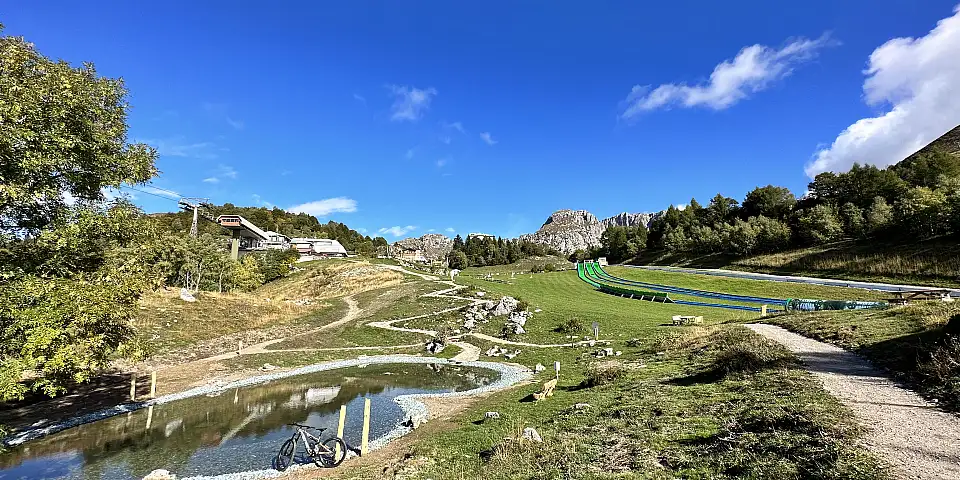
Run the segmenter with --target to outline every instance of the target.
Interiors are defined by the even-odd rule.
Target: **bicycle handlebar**
[[[310,429],[321,431],[326,430],[326,428],[312,427],[314,426],[305,425],[297,423],[293,423],[289,424],[286,425],[290,426],[293,426]]]

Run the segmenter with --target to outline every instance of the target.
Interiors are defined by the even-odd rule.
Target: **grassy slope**
[[[832,343],[861,354],[877,365],[890,371],[925,394],[940,401],[942,406],[953,411],[960,411],[960,342],[948,334],[947,322],[954,316],[960,324],[960,305],[956,303],[925,302],[881,311],[849,311],[794,314],[771,317],[768,321],[809,337]],[[953,328],[952,335],[959,333]]]
[[[720,268],[776,274],[785,274],[867,281],[873,281],[955,287],[960,284],[960,245],[955,239],[945,238],[902,244],[889,244],[867,241],[859,243],[850,241],[833,243],[828,245],[796,249],[784,252],[743,257],[735,257],[720,254],[699,256],[687,254],[670,255],[656,252],[645,252],[638,260],[637,264],[669,265],[699,268]]]
[[[518,275],[509,281],[510,266],[468,270],[459,281],[488,292],[488,297],[515,295],[544,310],[528,322],[528,333],[521,340],[548,343],[564,340],[564,335],[551,331],[562,321],[575,316],[588,325],[595,320],[601,324],[601,337],[613,340],[613,347],[625,353],[616,359],[627,369],[624,377],[612,384],[582,388],[586,372],[595,362],[591,348],[524,348],[516,361],[529,366],[560,361],[563,367],[556,396],[537,404],[520,401],[536,390],[536,386],[521,386],[481,400],[471,410],[454,420],[458,428],[435,435],[417,436],[407,461],[398,467],[407,478],[611,478],[615,477],[670,478],[677,476],[696,478],[803,478],[884,478],[874,461],[856,446],[857,430],[849,420],[849,413],[830,397],[783,352],[737,325],[684,329],[660,326],[676,313],[705,315],[708,323],[751,320],[754,314],[627,300],[593,291],[572,272]],[[514,426],[535,426],[546,440],[538,446],[503,444]],[[753,362],[744,373],[719,374],[731,360],[753,355],[777,360]],[[504,418],[499,422],[475,424],[484,411],[500,411]],[[343,477],[381,477],[382,467],[372,471],[345,470]],[[506,283],[490,282],[476,276],[499,272]],[[580,413],[571,407],[578,402],[590,403],[593,407]],[[640,345],[627,346],[627,339],[640,338]],[[488,342],[474,342],[485,349]],[[538,380],[549,379],[549,371]]]

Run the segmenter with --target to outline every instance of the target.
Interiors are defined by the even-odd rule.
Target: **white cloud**
[[[492,138],[492,135],[488,132],[481,132],[480,135],[481,139],[489,145],[494,145],[498,142]]]
[[[226,118],[227,123],[233,128],[237,130],[241,130],[243,129],[245,125],[243,121],[234,119],[228,116]]]
[[[448,159],[446,158],[441,158],[436,161],[436,164],[438,168],[442,168],[443,167],[448,163]]]
[[[449,136],[442,136],[439,138],[440,142],[441,142],[448,145],[452,142],[452,138]]]
[[[415,152],[413,148],[409,149],[408,149],[405,154],[405,158],[408,159],[408,160],[413,158]]]
[[[455,228],[449,227],[444,230],[449,233],[453,233],[457,230],[453,229]]]
[[[451,123],[441,122],[442,126],[446,129],[451,129],[459,131],[461,133],[466,133],[466,132],[461,122],[457,121]]]
[[[215,177],[209,177],[204,179],[203,178],[202,182],[215,184],[220,182],[219,178]]]
[[[415,121],[422,117],[423,113],[429,108],[432,98],[438,94],[437,90],[431,87],[424,89],[419,89],[414,87],[390,85],[391,94],[395,97],[391,110],[391,119],[395,121]]]
[[[222,164],[218,164],[218,176],[224,177],[232,179],[236,179],[237,175],[237,171],[232,167],[228,165]]]
[[[779,50],[758,44],[743,48],[734,59],[724,61],[715,67],[708,81],[692,86],[685,83],[675,83],[663,84],[655,88],[637,85],[633,87],[625,102],[626,107],[621,117],[625,119],[634,118],[647,111],[674,106],[689,108],[703,106],[717,110],[725,109],[748,97],[752,93],[762,91],[773,82],[790,74],[794,66],[815,57],[820,48],[833,44],[826,34],[817,39],[797,39]]]
[[[429,232],[435,232],[436,230],[432,228],[427,230]]]
[[[348,213],[357,211],[357,201],[346,197],[335,197],[306,203],[290,207],[287,211],[293,213],[304,213],[320,217],[339,212]]]
[[[405,226],[398,226],[379,228],[378,232],[382,234],[389,234],[395,237],[399,237],[405,235],[410,232],[416,229],[418,227],[410,225]]]
[[[216,148],[216,144],[211,142],[188,142],[182,137],[179,136],[166,139],[142,139],[137,141],[153,146],[161,156],[168,156],[205,159],[214,159],[218,158],[218,154],[212,151]]]
[[[355,93],[354,92],[353,97],[354,99],[363,103],[366,104],[366,99],[365,97]]]
[[[921,38],[895,38],[883,44],[870,55],[863,88],[866,104],[873,106],[884,106],[890,108],[880,116],[860,119],[841,132],[831,145],[818,151],[804,170],[811,178],[824,171],[846,171],[855,163],[889,166],[903,159],[960,123],[960,20],[960,5],[951,17],[940,20],[935,28]]]

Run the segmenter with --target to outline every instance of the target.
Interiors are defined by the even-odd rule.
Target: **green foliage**
[[[843,233],[843,227],[838,217],[835,207],[827,204],[821,204],[808,209],[800,211],[797,220],[798,229],[800,236],[805,243],[812,245],[818,245],[839,239]]]
[[[545,264],[539,264],[539,263],[533,265],[530,270],[531,273],[543,273],[545,270]]]
[[[600,241],[602,248],[610,262],[615,263],[619,263],[633,258],[639,254],[642,249],[646,247],[648,235],[647,229],[642,225],[632,226],[634,227],[610,225],[601,235]]]
[[[571,316],[557,325],[554,329],[555,332],[563,334],[578,334],[585,333],[588,331],[584,322],[579,318],[575,316]]]
[[[582,249],[578,249],[569,255],[568,258],[569,261],[574,263],[581,262],[589,258],[588,254],[589,253]]]
[[[133,333],[130,323],[139,294],[134,283],[95,282],[67,279],[42,279],[32,275],[0,285],[0,377],[0,400],[20,399],[30,390],[39,391],[51,396],[61,393],[72,383],[87,381],[108,363],[109,359]]]
[[[609,361],[594,363],[587,367],[583,384],[587,388],[616,383],[628,373],[627,368],[621,363],[617,361]]]
[[[54,62],[37,51],[33,45],[20,37],[0,36],[0,150],[3,160],[0,165],[0,228],[35,232],[57,219],[69,206],[69,199],[98,201],[103,198],[102,188],[147,182],[155,173],[156,150],[146,145],[126,143],[127,92],[121,80],[99,77],[93,65],[88,63],[75,69],[63,61]]]
[[[453,250],[448,254],[447,259],[449,268],[463,270],[469,266],[466,254],[462,251],[458,250]]]
[[[916,187],[909,190],[897,203],[895,209],[895,218],[898,224],[906,228],[909,233],[919,238],[928,238],[945,233],[948,229],[950,224],[950,213],[946,195],[941,191],[931,189],[927,187]]]
[[[852,203],[848,202],[840,210],[840,214],[843,225],[843,229],[847,236],[855,238],[863,236],[866,232],[867,225],[863,210]]]
[[[893,218],[893,210],[883,197],[876,197],[866,213],[866,226],[869,231],[874,234],[882,232],[888,228],[892,222]]]
[[[793,193],[787,188],[770,185],[763,187],[759,187],[748,193],[745,198],[742,206],[743,214],[748,217],[759,216],[763,216],[775,219],[785,219],[791,212],[796,203],[796,199]]]
[[[265,282],[265,277],[261,269],[261,264],[254,255],[246,255],[240,261],[234,270],[233,275],[233,283],[236,289],[240,291],[250,291],[261,285]]]
[[[516,262],[524,258],[560,254],[556,250],[549,247],[522,239],[515,240],[489,237],[485,236],[468,236],[465,243],[459,235],[454,239],[452,252],[462,252],[466,257],[466,266],[481,266],[504,265]],[[448,255],[448,261],[452,258]]]

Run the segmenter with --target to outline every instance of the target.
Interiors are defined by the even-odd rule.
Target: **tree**
[[[447,259],[449,268],[461,270],[465,269],[469,266],[466,254],[460,250],[452,250],[448,255]]]
[[[65,61],[54,62],[41,54],[21,37],[0,36],[0,155],[3,159],[0,163],[0,229],[36,231],[50,223],[67,210],[72,199],[102,200],[104,188],[145,182],[155,175],[156,150],[146,145],[126,143],[127,92],[121,80],[99,77],[91,63],[75,69]]]
[[[897,203],[895,207],[895,216],[897,223],[905,228],[910,233],[919,238],[928,238],[948,232],[950,221],[950,213],[946,195],[941,191],[936,191],[926,187],[916,187],[909,190]]]
[[[234,288],[239,291],[250,291],[258,287],[264,283],[265,278],[261,270],[260,263],[254,255],[245,255],[239,262],[233,273],[233,280]]]
[[[572,253],[568,256],[568,260],[575,263],[577,262],[581,262],[589,258],[586,251],[583,249],[578,249]]]
[[[717,194],[710,202],[708,206],[705,208],[704,219],[706,225],[713,225],[726,222],[736,216],[739,209],[739,203],[734,199]]]
[[[758,187],[747,194],[742,204],[742,213],[746,217],[762,216],[773,219],[782,219],[787,218],[796,203],[796,199],[793,193],[789,189],[772,185],[768,185],[764,187]]]
[[[864,216],[864,210],[858,207],[849,201],[841,207],[840,214],[844,230],[847,235],[855,238],[863,236],[866,232],[867,225]]]
[[[960,176],[960,156],[954,155],[937,148],[925,149],[918,152],[890,168],[894,172],[898,174],[902,179],[912,186],[935,188],[940,186],[942,178],[948,178]]]
[[[818,245],[839,239],[843,233],[843,227],[839,219],[835,208],[826,204],[820,204],[808,209],[799,211],[797,218],[798,234],[807,244],[814,245]]]
[[[876,197],[866,213],[866,226],[871,234],[876,234],[888,228],[892,221],[893,217],[893,212],[892,208],[883,197]]]
[[[733,223],[724,235],[725,250],[729,253],[740,255],[745,255],[753,252],[757,245],[758,231],[754,225],[740,219],[735,219]]]

